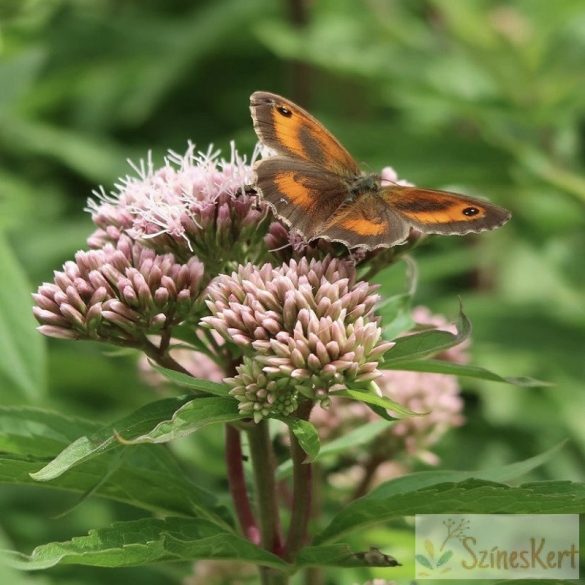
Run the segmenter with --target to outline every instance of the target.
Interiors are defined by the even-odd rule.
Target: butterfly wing
[[[322,228],[317,237],[322,237],[327,240],[341,242],[349,248],[360,247],[370,250],[381,247],[389,247],[405,242],[411,228],[377,193],[369,192],[361,195],[353,202],[342,206]]]
[[[250,96],[250,107],[256,133],[263,144],[280,155],[309,162],[331,172],[349,176],[359,176],[360,170],[354,159],[331,133],[317,120],[302,108],[283,97],[267,92],[257,91]]]
[[[298,230],[308,239],[314,236],[323,224],[337,209],[343,202],[347,195],[347,186],[339,176],[303,160],[277,156],[258,161],[255,166],[256,185],[264,200],[283,221]]]
[[[509,211],[484,200],[448,192],[404,186],[393,185],[383,189],[380,194],[385,203],[410,225],[423,233],[449,235],[461,235],[495,229],[501,226],[509,220],[511,216]]]

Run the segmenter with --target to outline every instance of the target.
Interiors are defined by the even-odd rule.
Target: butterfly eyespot
[[[277,106],[277,111],[283,116],[289,118],[292,116],[292,111],[287,108],[283,106]]]
[[[465,207],[462,212],[464,215],[469,217],[474,216],[480,213],[479,209],[475,207]]]

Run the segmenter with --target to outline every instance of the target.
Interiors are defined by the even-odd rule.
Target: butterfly
[[[319,238],[342,243],[349,248],[359,247],[368,250],[396,245],[406,242],[412,228],[426,234],[461,235],[494,229],[501,226],[511,218],[510,212],[484,200],[449,192],[396,184],[384,184],[379,174],[363,173],[354,159],[335,137],[316,119],[306,111],[286,98],[268,92],[258,91],[250,96],[250,107],[255,131],[261,143],[275,154],[255,163],[256,187],[262,197],[278,218],[301,233],[307,241]]]

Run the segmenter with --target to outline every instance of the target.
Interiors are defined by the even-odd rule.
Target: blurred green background
[[[92,189],[101,184],[107,188],[129,170],[125,159],[139,160],[151,149],[157,162],[168,148],[182,152],[190,139],[205,150],[210,141],[224,149],[233,138],[241,151],[250,153],[255,141],[248,110],[248,95],[257,88],[282,93],[312,110],[369,170],[391,164],[402,177],[420,185],[484,195],[512,210],[514,219],[502,230],[477,237],[433,239],[415,251],[421,273],[417,301],[453,318],[459,294],[474,326],[473,362],[505,375],[528,375],[552,382],[550,389],[520,389],[488,382],[464,381],[467,425],[450,433],[438,448],[444,468],[478,468],[530,457],[568,438],[566,448],[533,476],[542,479],[585,479],[585,187],[583,143],[585,124],[585,4],[580,0],[312,0],[174,0],[0,0],[0,207],[2,302],[0,338],[4,364],[19,366],[18,355],[46,370],[47,376],[12,376],[9,367],[0,368],[1,400],[4,405],[31,404],[107,422],[154,397],[137,377],[133,358],[107,356],[103,347],[41,339],[30,317],[15,354],[11,354],[12,327],[23,329],[15,315],[30,312],[29,293],[83,245],[93,226],[83,208]],[[37,544],[82,533],[92,527],[141,515],[131,508],[91,499],[62,519],[54,518],[75,503],[76,497],[35,489],[2,486],[0,493],[1,546],[27,551]],[[141,583],[176,583],[185,568],[103,570],[67,567],[42,575],[10,575],[11,583],[122,583],[131,579]],[[223,489],[223,463],[219,435],[211,431],[176,447],[181,455],[199,463],[199,480]]]

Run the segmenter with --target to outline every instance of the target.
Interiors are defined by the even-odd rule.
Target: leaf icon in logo
[[[418,554],[415,557],[418,562],[425,567],[431,570],[433,570],[433,566],[429,560],[423,555]]]
[[[434,561],[435,552],[433,543],[429,539],[425,539],[424,544],[426,550],[429,555],[430,559]]]
[[[437,562],[437,567],[439,567],[443,565],[449,561],[453,555],[453,551],[452,550],[448,550],[442,555],[441,556]]]

